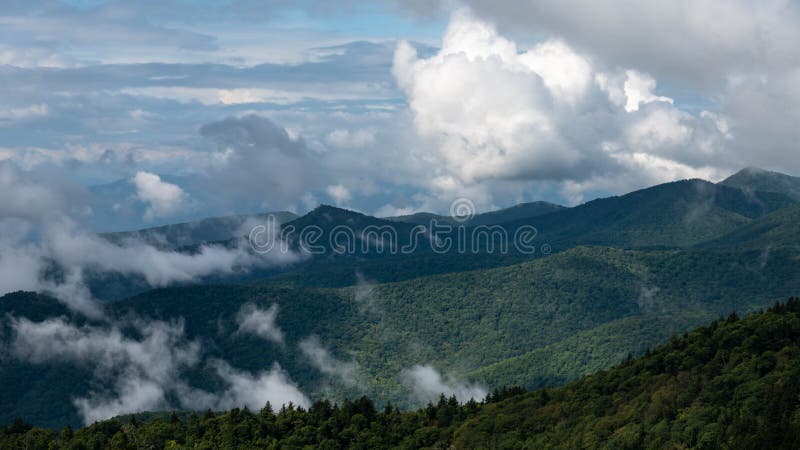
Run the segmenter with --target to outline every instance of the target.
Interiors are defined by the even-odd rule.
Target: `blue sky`
[[[573,205],[600,195],[617,194],[673,179],[701,177],[715,181],[746,165],[800,173],[796,147],[800,109],[800,57],[793,45],[800,23],[794,2],[703,1],[668,5],[653,1],[630,7],[620,0],[556,2],[548,1],[339,2],[238,0],[194,2],[177,0],[143,1],[6,1],[0,8],[0,162],[22,177],[69,185],[68,207],[87,226],[100,230],[141,227],[207,216],[281,209],[303,212],[322,202],[383,216],[425,210],[444,212],[455,198],[468,197],[482,211],[538,199]]]

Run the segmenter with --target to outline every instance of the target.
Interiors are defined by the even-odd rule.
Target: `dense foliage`
[[[566,386],[527,393],[519,389],[497,391],[482,402],[471,401],[461,406],[454,398],[440,398],[439,402],[413,412],[401,412],[389,405],[379,411],[366,397],[336,405],[324,400],[316,403],[307,411],[289,405],[274,413],[269,405],[258,413],[236,409],[223,414],[161,416],[147,422],[129,419],[104,421],[80,430],[64,429],[59,432],[33,428],[20,420],[0,429],[0,448],[61,448],[86,449],[187,448],[505,448],[509,449],[574,448],[636,449],[641,448],[797,448],[800,444],[800,301],[794,300],[740,320],[735,314],[676,338],[637,359],[629,358],[615,368],[589,376]]]
[[[735,310],[746,313],[800,292],[800,271],[796,225],[800,217],[798,206],[783,194],[750,193],[697,180],[663,185],[501,225],[509,230],[529,222],[541,229],[537,242],[552,242],[556,252],[550,255],[438,254],[423,252],[406,255],[366,254],[316,257],[291,267],[256,271],[232,284],[180,286],[150,291],[105,305],[110,319],[134,318],[184,323],[186,338],[202,344],[204,358],[222,358],[239,370],[257,373],[277,362],[309,397],[355,398],[365,394],[380,404],[389,401],[403,409],[421,406],[411,401],[399,374],[421,363],[490,386],[518,385],[531,389],[560,385],[615,364],[628,354],[638,355],[670,337]],[[0,423],[21,415],[36,425],[56,427],[81,424],[71,400],[103,385],[93,378],[92,368],[63,363],[34,363],[18,360],[0,349]],[[8,318],[25,317],[37,321],[65,315],[75,325],[87,322],[52,299],[24,292],[0,298],[0,347],[14,344]],[[248,302],[265,309],[278,304],[277,324],[285,333],[285,348],[252,335],[237,333],[236,313]],[[360,379],[349,385],[321,372],[298,350],[299,341],[315,335],[334,358],[357,367]],[[331,207],[322,207],[292,223],[296,226],[317,225],[327,233],[343,223],[358,229],[391,222]],[[136,283],[131,277],[107,276],[93,279],[107,292],[123,293]],[[198,387],[215,388],[217,379],[207,371],[197,370],[185,375]],[[413,224],[395,224],[402,236]]]
[[[761,251],[639,251],[583,247],[509,267],[424,277],[402,282],[343,288],[303,289],[270,285],[248,286],[199,286],[161,289],[108,305],[110,316],[123,318],[132,313],[147,320],[183,321],[187,338],[202,341],[207,356],[224,358],[237,368],[255,373],[278,361],[304,391],[315,397],[331,391],[339,398],[367,395],[379,402],[391,401],[402,408],[420,406],[408,401],[408,392],[399,377],[403,370],[417,364],[431,364],[444,371],[458,373],[491,386],[516,385],[534,388],[559,385],[612,365],[630,353],[639,354],[668,338],[674,332],[683,332],[733,310],[748,312],[800,291],[800,265],[795,263],[796,252],[775,248],[765,257]],[[87,394],[92,370],[64,364],[36,364],[7,359],[0,366],[0,420],[9,421],[19,414],[39,425],[81,424],[69,399]],[[318,335],[322,344],[338,359],[356,363],[363,378],[356,387],[344,385],[313,368],[296,345],[309,335]],[[236,334],[235,315],[245,302],[266,308],[275,303],[281,305],[276,321],[285,334],[286,348],[249,335]],[[28,317],[37,321],[70,313],[51,299],[20,294],[0,299],[0,317]],[[193,374],[193,381],[202,386],[214,382],[208,374]],[[10,331],[6,330],[0,340],[11,342]]]

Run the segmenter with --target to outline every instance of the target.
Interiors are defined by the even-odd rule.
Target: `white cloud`
[[[623,90],[627,99],[625,105],[625,110],[629,112],[638,111],[640,104],[649,103],[655,101],[660,101],[672,104],[674,103],[673,99],[663,96],[657,96],[652,92],[656,87],[656,81],[651,77],[634,70],[625,70],[626,78],[623,86]]]
[[[322,187],[330,174],[322,170],[320,160],[301,137],[294,136],[285,128],[262,116],[247,115],[243,117],[232,117],[204,125],[201,129],[201,134],[216,145],[217,152],[224,155],[219,166],[207,171],[207,180],[216,186],[213,196],[217,197],[220,203],[256,199],[264,203],[261,208],[279,209],[288,208],[310,190]]]
[[[353,386],[357,385],[360,379],[359,368],[358,363],[341,361],[334,357],[327,349],[323,347],[318,336],[311,336],[304,339],[299,343],[299,347],[304,355],[309,359],[313,366],[323,373],[333,377],[341,381],[348,386]]]
[[[343,205],[352,199],[352,195],[347,187],[338,183],[337,185],[331,185],[326,188],[326,193],[335,201],[338,206],[342,206]]]
[[[249,333],[260,337],[266,340],[282,345],[284,344],[284,334],[276,322],[279,307],[277,303],[272,304],[267,310],[261,309],[251,303],[247,303],[240,308],[236,316],[236,321],[238,325],[237,333]]]
[[[60,361],[93,368],[95,389],[85,397],[79,397],[72,401],[86,424],[123,414],[169,408],[203,409],[207,408],[224,409],[246,406],[253,409],[261,408],[268,401],[277,406],[291,402],[307,408],[311,403],[276,363],[271,369],[254,375],[235,369],[224,361],[216,359],[209,361],[209,365],[225,383],[226,388],[219,392],[207,392],[191,387],[183,377],[184,370],[199,367],[203,360],[199,342],[185,340],[182,323],[148,322],[137,320],[128,324],[113,324],[103,327],[73,325],[62,318],[51,319],[41,322],[33,322],[25,318],[11,318],[13,336],[9,347],[14,357],[36,364]],[[120,329],[133,326],[141,338],[127,337]],[[169,398],[177,398],[178,404],[171,404]]]
[[[0,238],[0,295],[21,290],[33,290],[40,286],[40,274],[46,268],[38,250],[34,246],[26,244],[19,244],[16,238],[10,242],[5,239],[6,235]],[[0,225],[0,232],[5,233],[7,228]]]
[[[790,67],[798,64],[800,58],[792,44],[798,40],[800,13],[796,3],[788,0],[772,0],[760,2],[744,0],[660,1],[656,0],[631,3],[624,0],[571,0],[567,2],[555,0],[511,0],[499,3],[485,0],[465,0],[461,3],[469,6],[481,17],[496,24],[506,30],[531,34],[560,36],[571,45],[596,55],[612,66],[637,67],[658,75],[700,83],[724,79],[729,73],[747,71],[765,66]]]
[[[0,290],[0,295],[19,290],[27,290],[51,293],[70,307],[93,317],[101,316],[101,310],[86,287],[83,276],[88,272],[113,273],[141,277],[151,286],[164,286],[176,282],[186,282],[214,274],[230,274],[256,267],[288,264],[298,261],[299,255],[276,245],[270,251],[258,254],[251,252],[247,241],[241,241],[232,246],[202,245],[192,253],[162,250],[133,238],[120,243],[113,243],[85,230],[65,214],[74,208],[68,195],[58,191],[58,185],[50,185],[35,179],[8,163],[0,163],[0,186],[9,187],[0,191],[0,214]],[[54,278],[44,269],[54,264],[63,271],[62,277]]]
[[[7,241],[0,240],[0,267],[7,267],[0,279],[0,294],[21,290],[28,290],[48,292],[74,309],[94,317],[100,316],[99,307],[86,287],[84,277],[86,272],[115,273],[131,276],[142,276],[149,286],[164,286],[177,282],[189,282],[201,277],[216,274],[230,274],[256,267],[290,264],[299,260],[299,254],[283,250],[280,245],[275,245],[272,250],[261,254],[250,253],[246,242],[240,242],[238,246],[230,247],[203,245],[194,253],[161,250],[137,240],[130,240],[117,245],[81,229],[70,220],[63,217],[51,218],[40,230],[42,234],[39,242],[27,243],[21,240]],[[54,263],[64,270],[64,276],[57,280],[46,276],[44,269],[50,263]]]
[[[18,169],[13,163],[6,161],[0,161],[0,218],[17,218],[29,220],[38,220],[49,214],[54,214],[63,210],[66,199],[59,194],[57,190],[52,189]]]
[[[592,68],[588,59],[578,54],[563,42],[556,39],[539,44],[528,51],[518,55],[519,60],[543,79],[545,85],[557,100],[576,105],[584,96],[589,86],[591,79]]]
[[[526,50],[520,50],[515,42],[499,34],[493,26],[464,10],[453,13],[439,51],[430,57],[420,58],[409,44],[400,43],[395,54],[394,73],[399,85],[407,94],[416,132],[426,143],[420,150],[432,169],[432,174],[419,180],[434,196],[449,198],[465,196],[481,207],[493,205],[497,194],[518,196],[529,182],[560,183],[567,198],[583,199],[578,190],[601,186],[614,188],[613,192],[624,192],[654,184],[658,180],[657,171],[667,165],[678,168],[670,173],[692,174],[720,166],[719,156],[730,143],[732,132],[725,115],[706,112],[698,115],[679,108],[672,98],[655,94],[656,82],[652,76],[634,69],[597,70],[591,58],[578,52],[561,40],[549,39]]]
[[[182,341],[183,325],[172,325],[162,322],[138,323],[134,324],[142,335],[142,340],[135,340],[124,336],[118,327],[103,328],[86,326],[77,327],[60,318],[37,322],[22,318],[12,320],[11,325],[15,335],[11,345],[13,353],[17,358],[35,363],[62,361],[95,368],[95,376],[110,385],[110,392],[93,392],[86,398],[76,398],[74,404],[87,424],[119,414],[151,410],[166,406],[165,394],[176,382],[181,369],[199,363],[199,343]]]
[[[409,369],[404,371],[401,375],[402,380],[411,387],[415,398],[419,402],[435,401],[443,393],[446,397],[455,396],[459,402],[466,402],[471,399],[482,400],[487,396],[488,392],[485,387],[475,384],[471,384],[460,381],[451,377],[444,378],[434,367],[426,365],[417,365]]]
[[[268,401],[275,407],[291,403],[296,406],[307,408],[311,405],[309,398],[301,391],[279,364],[275,363],[270,370],[261,372],[255,375],[235,369],[221,359],[210,362],[212,366],[227,385],[226,389],[219,393],[208,393],[196,390],[186,390],[182,399],[185,406],[194,409],[206,409],[223,410],[245,406],[252,410],[257,410],[263,407]]]
[[[0,113],[0,122],[8,121],[9,122],[33,118],[44,117],[49,114],[49,107],[45,104],[35,104],[23,107],[3,109]]]
[[[502,37],[490,26],[462,11],[454,14],[444,38],[441,50],[430,58],[420,59],[413,48],[405,42],[400,44],[395,55],[394,70],[398,82],[408,95],[416,129],[422,137],[433,140],[433,163],[441,165],[462,183],[469,184],[492,178],[546,177],[572,167],[578,162],[579,154],[568,146],[559,135],[554,119],[552,102],[570,104],[577,102],[591,79],[587,62],[559,42],[547,42],[521,54],[514,43]]]
[[[140,171],[133,177],[133,182],[136,187],[138,198],[149,205],[145,213],[145,219],[150,220],[155,218],[168,216],[174,214],[181,209],[187,197],[186,193],[177,185],[162,181],[158,175],[146,172]]]

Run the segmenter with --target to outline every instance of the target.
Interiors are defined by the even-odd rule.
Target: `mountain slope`
[[[777,172],[751,167],[742,170],[720,182],[721,185],[733,187],[749,191],[756,191],[780,193],[787,195],[797,200],[800,200],[800,177],[796,177]]]
[[[685,247],[722,236],[768,213],[795,204],[791,198],[783,194],[755,192],[747,193],[741,190],[700,180],[685,180],[656,186],[620,196],[595,200],[579,206],[528,220],[513,222],[505,225],[511,228],[525,224],[536,226],[539,232],[538,241],[552,244],[554,249],[561,250],[578,245],[603,245],[625,247],[646,247],[650,246]]]
[[[287,288],[280,285],[240,286],[197,286],[152,290],[136,297],[105,305],[112,321],[129,317],[183,324],[186,339],[203,342],[203,358],[221,358],[239,370],[257,374],[278,362],[311,398],[368,395],[380,402],[390,401],[405,408],[420,405],[410,396],[401,374],[415,365],[432,365],[446,372],[482,382],[490,387],[517,384],[533,387],[557,385],[618,362],[621,356],[638,353],[676,332],[681,332],[732,310],[753,311],[800,291],[800,268],[797,251],[775,248],[765,260],[760,250],[636,251],[594,247],[581,247],[507,267],[429,276],[396,283],[378,284],[362,279],[356,286],[332,289]],[[70,401],[88,394],[91,371],[66,364],[46,365],[8,361],[0,367],[0,423],[21,415],[38,424],[79,423],[79,418]],[[274,303],[279,307],[275,322],[283,331],[285,346],[276,346],[257,337],[238,334],[237,313],[249,302],[267,311]],[[66,314],[60,305],[43,297],[19,294],[0,298],[0,324],[6,326],[10,317],[29,317],[35,321]],[[358,367],[359,381],[355,386],[316,369],[298,348],[301,341],[314,334],[336,359]],[[213,377],[200,369],[191,378],[202,386],[213,385]],[[6,327],[0,342],[14,343],[12,331]],[[54,411],[49,404],[64,406]]]
[[[742,319],[733,315],[671,340],[640,358],[628,359],[611,369],[591,375],[564,387],[526,393],[516,389],[495,391],[483,401],[460,404],[456,397],[444,398],[418,411],[401,413],[389,406],[380,412],[366,397],[336,406],[326,401],[316,403],[307,411],[289,406],[276,413],[269,407],[255,413],[237,408],[225,414],[185,415],[150,415],[155,418],[144,424],[118,420],[101,422],[76,432],[34,429],[20,421],[0,429],[0,444],[5,448],[47,449],[58,443],[80,448],[90,442],[102,448],[138,443],[158,448],[448,448],[463,449],[486,448],[576,448],[599,449],[675,448],[753,448],[792,449],[800,447],[800,301],[794,300]]]
[[[454,445],[459,448],[476,448],[495,442],[514,443],[531,448],[555,447],[569,448],[797,448],[800,442],[800,303],[796,300],[740,321],[733,317],[696,330],[681,339],[675,339],[642,358],[627,362],[611,370],[588,377],[564,388],[515,397],[488,406],[455,430]]]
[[[355,273],[361,273],[369,279],[379,282],[400,281],[424,275],[512,265],[552,251],[563,251],[581,245],[599,245],[626,248],[675,248],[688,247],[721,237],[769,213],[796,204],[792,199],[782,194],[755,192],[751,193],[699,180],[689,180],[660,185],[621,196],[600,199],[578,206],[527,219],[501,223],[494,227],[506,236],[509,249],[508,253],[488,252],[484,245],[475,252],[433,252],[428,235],[418,235],[415,251],[405,252],[377,251],[371,242],[359,238],[366,227],[391,233],[401,248],[409,243],[417,225],[383,220],[328,206],[322,207],[286,225],[294,227],[295,234],[306,228],[320,227],[321,231],[318,242],[325,246],[322,254],[278,273],[266,275],[296,286],[345,286],[356,282]],[[532,225],[538,230],[533,243],[535,255],[517,252],[514,239],[516,231]],[[333,231],[343,228],[354,230],[351,241],[355,252],[336,252],[329,243]],[[459,239],[458,228],[439,237],[455,242]],[[473,237],[481,228],[465,226],[463,236]],[[369,251],[362,251],[365,243]]]
[[[205,283],[238,283],[277,277],[275,281],[297,286],[338,287],[354,284],[356,272],[378,282],[400,281],[427,275],[510,265],[553,251],[559,252],[581,245],[599,245],[626,248],[674,248],[687,247],[719,238],[771,212],[795,204],[793,200],[782,194],[743,191],[698,180],[690,180],[660,185],[621,196],[597,200],[578,206],[535,217],[492,225],[491,232],[499,234],[508,251],[500,251],[496,234],[492,235],[495,250],[490,250],[485,239],[477,238],[487,228],[471,225],[439,231],[435,238],[419,225],[385,220],[330,206],[321,206],[303,216],[284,224],[282,230],[295,250],[301,250],[300,239],[307,243],[302,251],[312,256],[294,265],[238,271],[234,276],[210,277],[201,281]],[[95,296],[105,299],[116,299],[142,292],[145,287],[142,280],[112,276],[98,277],[90,274],[89,279]],[[514,238],[518,231],[531,226],[536,228],[537,233],[532,243],[533,254],[519,251]],[[439,251],[436,242],[454,242],[449,250]],[[239,245],[238,239],[218,242],[223,245]],[[468,251],[456,251],[462,243]],[[197,246],[181,249],[188,252]]]
[[[800,244],[800,237],[797,232],[800,227],[800,204],[781,209],[737,229],[717,239],[701,245],[703,247],[719,247],[758,248],[767,252],[772,248],[780,246],[797,248]]]

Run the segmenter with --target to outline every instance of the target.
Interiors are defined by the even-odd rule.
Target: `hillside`
[[[523,224],[533,225],[539,230],[538,240],[552,244],[553,249],[560,250],[579,245],[602,245],[631,248],[642,247],[686,247],[722,236],[764,215],[793,204],[794,200],[783,194],[775,193],[749,192],[700,180],[685,180],[655,186],[620,196],[594,200],[579,206],[528,220],[505,224],[510,228]]]
[[[800,243],[798,232],[800,228],[800,205],[794,205],[777,211],[758,219],[719,238],[704,244],[700,247],[715,247],[734,246],[740,248],[760,248],[767,252],[772,248],[779,247],[790,247],[797,248]]]
[[[699,180],[690,180],[659,185],[617,197],[598,199],[576,207],[563,209],[539,216],[497,224],[509,239],[508,253],[487,252],[483,240],[476,252],[433,252],[428,235],[417,235],[417,245],[409,252],[389,251],[387,244],[378,249],[375,238],[386,232],[395,237],[396,249],[403,248],[410,243],[415,232],[415,224],[378,219],[355,212],[324,205],[286,225],[293,228],[295,239],[302,229],[318,227],[320,231],[317,242],[324,249],[320,254],[301,263],[277,271],[253,273],[247,280],[267,279],[293,286],[340,287],[355,284],[357,272],[374,282],[396,282],[427,275],[512,265],[543,255],[550,251],[559,252],[582,245],[598,245],[632,249],[685,248],[715,240],[746,226],[771,213],[796,203],[784,194],[748,192]],[[523,227],[536,227],[534,255],[517,253],[513,242],[514,232]],[[343,252],[330,245],[331,235],[342,228],[355,231],[348,234],[354,239],[339,241],[346,245],[352,245],[356,252]],[[441,235],[441,239],[457,242],[458,229]],[[465,236],[473,236],[479,229],[470,223],[463,230]],[[364,229],[372,231],[372,239],[362,239]]]
[[[106,332],[112,323],[139,339],[135,323],[181,324],[181,338],[201,345],[196,367],[176,372],[190,384],[213,392],[221,383],[210,362],[221,360],[246,373],[256,374],[278,363],[309,398],[369,396],[379,402],[391,401],[404,409],[419,406],[400,376],[412,366],[430,366],[466,382],[476,382],[491,388],[517,384],[531,389],[561,385],[614,364],[629,353],[639,354],[669,337],[732,311],[749,312],[800,292],[795,203],[783,194],[752,193],[695,180],[667,184],[500,226],[512,235],[516,227],[533,223],[541,230],[536,239],[537,249],[553,243],[554,254],[495,253],[486,251],[438,253],[422,248],[400,255],[381,250],[381,234],[368,236],[367,230],[394,231],[399,246],[407,244],[415,225],[384,220],[325,205],[284,225],[299,230],[308,227],[317,229],[327,252],[290,267],[255,270],[232,277],[203,279],[199,285],[149,290],[122,276],[89,279],[117,299],[132,291],[140,294],[105,304],[108,322],[92,322],[70,313],[49,297],[20,293],[0,298],[0,343],[14,347],[13,321],[25,317],[36,323],[60,317],[70,325]],[[95,391],[114,391],[114,379],[96,379],[92,367],[63,361],[24,361],[0,352],[0,423],[21,414],[38,425],[80,424],[82,419],[71,401]],[[283,332],[279,347],[259,337],[237,332],[240,312],[249,305],[274,311],[274,322]],[[301,343],[313,336],[349,374],[357,373],[357,382],[318,367],[301,350]],[[325,241],[345,225],[352,233],[355,253],[335,251],[342,242]],[[181,405],[167,398],[165,404]]]
[[[143,319],[182,323],[186,339],[202,342],[204,359],[222,358],[238,369],[256,373],[277,361],[312,399],[326,394],[338,398],[367,395],[381,403],[390,401],[404,408],[415,406],[400,378],[402,371],[416,365],[431,365],[445,372],[492,387],[516,384],[532,388],[559,385],[616,363],[628,353],[638,354],[669,337],[733,310],[744,312],[763,307],[800,291],[800,266],[795,261],[797,252],[775,248],[765,260],[761,251],[635,251],[596,247],[582,247],[505,267],[430,276],[394,283],[379,284],[362,277],[356,287],[315,289],[275,285],[241,286],[195,286],[153,290],[130,299],[106,304],[110,317],[123,321],[132,315]],[[39,425],[80,424],[70,399],[91,390],[91,369],[67,364],[43,365],[11,360],[0,367],[1,423],[21,415]],[[9,317],[29,317],[35,321],[65,315],[63,307],[46,297],[18,294],[0,299],[0,315],[4,331],[0,341],[14,342],[7,326]],[[279,347],[258,337],[237,334],[236,314],[248,302],[265,309],[279,305],[275,323],[283,332],[285,345]],[[315,368],[298,349],[300,342],[314,334],[335,359],[358,367],[359,383],[351,384]],[[193,372],[192,380],[201,386],[213,386],[213,376],[202,370]],[[53,404],[63,405],[56,411],[48,406]]]
[[[791,176],[782,173],[769,171],[762,169],[752,168],[746,168],[721,181],[719,184],[749,191],[756,191],[780,193],[787,195],[797,200],[800,200],[800,177]]]
[[[33,429],[20,420],[0,429],[0,444],[5,448],[45,449],[54,444],[68,446],[92,443],[99,449],[131,445],[177,448],[303,448],[563,448],[754,448],[791,449],[800,446],[800,300],[794,300],[740,320],[735,314],[672,340],[639,358],[628,359],[612,369],[592,375],[560,388],[526,392],[514,389],[494,392],[484,400],[460,404],[456,398],[444,398],[417,411],[402,413],[387,405],[382,411],[366,398],[334,405],[326,401],[316,403],[308,410],[292,407],[275,411],[268,406],[258,412],[237,409],[221,414],[157,417],[148,422],[109,420],[74,432]]]
[[[487,229],[472,225],[437,231],[436,240],[417,224],[380,219],[349,210],[323,205],[302,216],[283,224],[281,228],[293,249],[311,255],[299,263],[284,266],[238,270],[232,275],[207,277],[198,281],[204,283],[246,283],[269,279],[288,285],[304,287],[342,287],[356,283],[356,272],[376,282],[391,282],[407,280],[422,276],[512,265],[553,252],[559,252],[582,245],[598,245],[632,249],[665,248],[684,248],[721,238],[772,212],[794,204],[794,200],[782,194],[744,191],[699,180],[689,180],[659,185],[620,196],[595,200],[573,208],[565,208],[543,215],[494,225],[494,230],[504,234],[508,252],[498,251],[500,241],[493,235],[495,250],[489,251],[486,239],[471,239]],[[117,300],[143,292],[148,288],[141,278],[89,273],[87,277],[94,296],[106,300]],[[523,227],[533,227],[537,230],[532,245],[535,254],[518,252],[513,237]],[[242,244],[237,238],[212,243],[227,246]],[[434,242],[453,242],[448,250],[434,249]],[[196,245],[179,248],[184,252],[191,252],[197,249]],[[456,251],[461,242],[469,251]],[[164,241],[158,236],[148,240]]]

